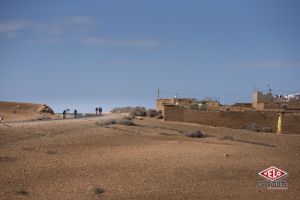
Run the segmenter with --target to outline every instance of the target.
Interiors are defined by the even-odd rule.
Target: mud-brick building
[[[272,93],[270,92],[269,92],[265,94],[263,92],[257,91],[252,94],[252,107],[259,110],[271,109],[296,110],[300,110],[300,99],[295,99],[291,98],[291,99],[282,98],[274,97]]]
[[[194,103],[197,100],[194,98],[171,98],[167,99],[157,99],[156,104],[156,109],[161,112],[163,112],[163,106],[168,104],[173,105],[185,106],[187,107]]]

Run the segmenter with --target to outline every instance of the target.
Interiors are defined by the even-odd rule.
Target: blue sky
[[[226,103],[250,101],[253,88],[265,91],[269,83],[275,94],[283,93],[300,92],[300,2],[289,0],[238,0],[158,1],[154,0],[148,1],[139,0],[115,1],[57,1],[29,1],[1,0],[0,5],[0,100],[46,103],[53,107],[56,112],[60,112],[65,108],[77,109],[83,112],[92,112],[95,106],[102,106],[106,111],[114,107],[130,105],[142,105],[154,108],[157,88],[162,89],[161,97],[173,97],[177,91],[179,97],[214,98]]]

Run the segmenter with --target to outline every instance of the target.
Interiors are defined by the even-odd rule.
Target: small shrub
[[[116,120],[118,119],[109,119],[102,121],[94,123],[98,126],[103,126],[108,125],[119,124],[127,126],[135,126],[135,125],[130,117],[125,117],[121,119]]]
[[[20,189],[16,191],[17,194],[22,195],[27,195],[30,193],[24,189]]]
[[[270,127],[266,127],[262,128],[262,131],[265,132],[272,133],[273,131],[274,130]]]
[[[260,131],[260,128],[258,124],[257,123],[253,123],[249,125],[248,124],[247,129],[251,131],[258,132]]]
[[[129,113],[130,111],[134,109],[134,107],[118,107],[113,109],[112,108],[111,113]]]
[[[136,107],[130,111],[129,116],[133,117],[134,118],[136,116],[146,116],[146,109],[143,107]]]
[[[117,123],[115,119],[106,119],[108,120],[99,121],[101,122],[96,122],[96,125],[101,126],[105,125],[109,125],[116,124]]]
[[[117,123],[118,124],[124,125],[127,126],[135,126],[135,125],[132,120],[124,119],[120,119],[122,120],[118,120]]]
[[[188,133],[183,134],[188,137],[198,138],[202,138],[207,137],[207,134],[206,134],[200,130],[196,130],[198,131],[195,131]]]
[[[57,151],[55,150],[47,150],[47,153],[50,154],[57,154]]]
[[[46,114],[40,114],[38,115],[37,115],[36,119],[39,120],[48,120],[51,118]]]

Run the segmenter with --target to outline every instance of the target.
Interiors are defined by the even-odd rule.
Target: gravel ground
[[[281,135],[269,133],[259,133],[242,130],[174,122],[166,122],[154,119],[134,120],[135,126],[126,126],[117,124],[107,125],[102,125],[96,122],[123,117],[118,115],[107,115],[103,117],[49,121],[0,124],[0,199],[297,199],[300,195],[300,170],[299,166],[300,140],[300,134],[294,135]],[[258,181],[262,180],[257,173],[273,165],[288,172],[288,190],[282,191],[276,191],[258,188]],[[201,138],[194,138],[183,136],[187,133],[196,130],[202,130],[209,137]]]

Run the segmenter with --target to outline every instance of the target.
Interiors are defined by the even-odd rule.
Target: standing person
[[[63,119],[66,119],[66,112],[68,111],[64,110],[63,113]]]
[[[98,115],[98,107],[96,107],[95,112],[96,110],[96,115]]]
[[[100,117],[102,113],[102,108],[100,106],[99,108],[99,113]]]
[[[74,113],[74,118],[77,118],[77,110],[75,108]]]

